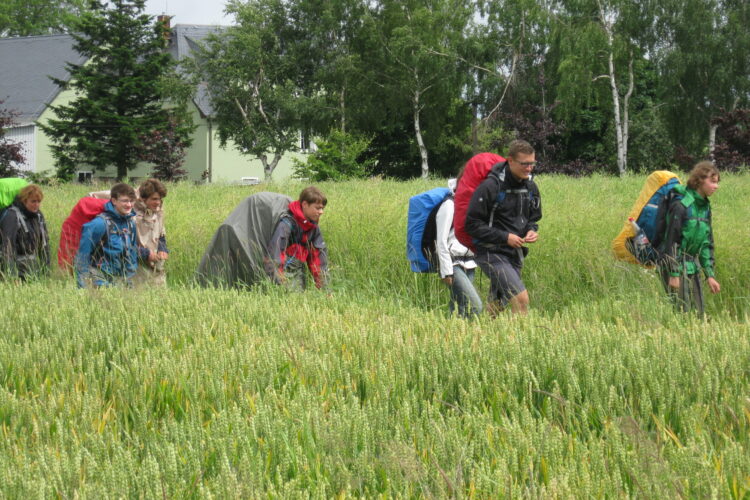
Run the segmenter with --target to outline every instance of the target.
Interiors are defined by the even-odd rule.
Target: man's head
[[[304,217],[308,220],[317,223],[322,215],[325,207],[327,203],[327,199],[323,193],[317,188],[313,186],[309,186],[302,191],[299,196],[299,200]]]
[[[158,179],[148,179],[141,184],[138,190],[139,196],[148,209],[154,211],[158,210],[161,206],[163,198],[166,198],[167,192],[166,188]]]
[[[720,173],[716,166],[711,161],[703,161],[696,164],[691,171],[687,182],[687,186],[704,196],[710,196],[717,190],[720,179]]]
[[[508,157],[508,161],[511,172],[513,176],[519,179],[524,180],[529,178],[536,164],[535,156],[535,152],[533,148],[528,142],[521,140],[515,140],[510,143]]]
[[[112,203],[118,213],[122,215],[127,215],[131,213],[134,202],[136,198],[135,190],[130,185],[123,183],[118,183],[112,187],[110,194]]]

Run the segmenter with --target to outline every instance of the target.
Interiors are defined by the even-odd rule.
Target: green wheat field
[[[468,320],[447,317],[448,290],[435,275],[412,274],[405,258],[406,209],[409,196],[445,183],[441,180],[403,182],[372,180],[319,185],[330,198],[321,226],[330,249],[332,291],[289,294],[267,286],[244,290],[198,289],[191,277],[215,229],[243,197],[264,189],[296,196],[305,185],[295,182],[260,187],[172,185],[165,203],[170,251],[168,290],[83,292],[59,273],[37,284],[0,283],[0,498],[328,498],[332,497],[489,498],[750,498],[750,174],[725,175],[712,203],[720,294],[707,297],[707,319],[674,313],[653,272],[613,260],[609,249],[645,177],[538,178],[545,216],[523,272],[533,305],[529,317]],[[56,249],[61,223],[86,186],[46,187],[43,208]],[[484,295],[489,283],[482,276],[477,282]]]

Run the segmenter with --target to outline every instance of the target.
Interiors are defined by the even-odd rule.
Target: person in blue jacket
[[[111,199],[106,204],[103,212],[88,223],[83,225],[81,238],[76,259],[77,284],[81,288],[94,288],[116,286],[131,287],[133,277],[137,271],[138,256],[134,206],[136,198],[135,190],[127,184],[119,183],[112,187],[110,194]]]

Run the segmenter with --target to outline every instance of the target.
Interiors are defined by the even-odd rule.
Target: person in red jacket
[[[305,267],[308,267],[317,288],[327,287],[328,264],[327,249],[318,224],[327,203],[327,197],[317,188],[311,185],[301,192],[298,200],[289,203],[288,212],[278,221],[268,246],[268,254],[271,260],[267,272],[274,283],[283,285],[292,290],[304,290],[307,285],[307,275]]]

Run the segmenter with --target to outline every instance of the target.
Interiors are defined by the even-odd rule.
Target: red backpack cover
[[[62,269],[72,272],[75,256],[77,252],[82,232],[82,226],[92,220],[98,215],[104,211],[104,206],[109,200],[90,197],[84,197],[79,200],[73,208],[70,214],[65,220],[62,225],[59,245],[58,250],[58,266]]]
[[[494,165],[505,161],[505,158],[493,153],[481,153],[472,157],[467,163],[461,177],[454,196],[454,225],[455,235],[459,242],[465,246],[475,251],[472,239],[465,231],[465,222],[468,209],[469,203],[475,190],[486,178]]]

